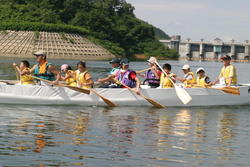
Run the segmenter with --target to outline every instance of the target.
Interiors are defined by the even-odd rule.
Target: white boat
[[[106,106],[106,105],[101,98],[92,93],[88,94],[81,93],[64,87],[39,86],[37,85],[14,85],[0,84],[0,104],[21,104],[44,105],[72,105],[95,106]],[[235,95],[223,92],[223,91],[214,89],[206,88],[187,88],[185,89],[192,98],[192,99],[188,104],[184,105],[181,101],[177,96],[174,88],[162,89],[141,89],[142,94],[167,107],[171,106],[204,106],[227,105],[245,105],[250,104],[250,90],[249,86],[239,86],[240,95]],[[124,88],[118,88],[114,89],[110,88],[95,88],[95,91],[104,97],[107,98],[118,106],[153,106],[147,101],[141,97]]]

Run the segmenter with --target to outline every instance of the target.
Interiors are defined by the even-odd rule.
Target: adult
[[[211,82],[208,76],[205,75],[205,71],[203,67],[202,69],[201,67],[196,70],[197,75],[196,84],[198,87],[204,87],[204,88],[211,85]]]
[[[220,84],[225,86],[229,86],[229,87],[233,85],[236,85],[237,83],[237,77],[236,70],[235,66],[231,64],[231,57],[227,55],[221,57],[221,61],[223,62],[223,66],[218,77],[213,83],[214,84],[218,83],[220,80]]]
[[[34,56],[36,56],[36,61],[39,63],[32,67],[31,72],[34,72],[34,76],[36,76],[36,77],[50,81],[52,81],[52,84],[58,84],[58,83],[60,79],[60,72],[58,72],[53,64],[48,62],[46,56],[47,56],[46,52],[42,51],[38,51],[34,53]]]
[[[117,73],[120,69],[120,59],[118,58],[114,58],[108,63],[110,63],[112,67],[111,71],[110,71],[108,76],[104,78],[98,79],[98,82],[101,83],[103,84],[99,87],[103,88],[107,88],[112,87],[112,83],[113,79],[116,75]]]
[[[186,87],[192,87],[192,85],[196,83],[195,75],[194,74],[191,70],[189,65],[187,64],[183,66],[182,69],[182,70],[184,74],[184,78],[178,77],[176,79],[185,84]]]
[[[87,63],[83,61],[79,61],[77,64],[76,78],[77,86],[81,88],[92,88],[94,84],[94,82],[93,82],[91,74],[87,71],[86,64]]]
[[[136,76],[136,72],[129,69],[129,63],[128,58],[127,60],[126,58],[121,60],[121,68],[117,73],[115,79],[127,86],[131,88],[134,88],[137,94],[141,93],[140,92],[140,81],[138,77]],[[123,87],[122,84],[120,87],[124,88]]]
[[[159,69],[155,63],[157,61],[155,57],[150,57],[150,59],[146,61],[148,61],[148,63],[149,67],[150,65],[150,69],[145,72],[147,73],[143,74],[139,74],[141,77],[146,78],[144,82],[146,81],[151,88],[155,88],[160,86],[160,78],[162,73]]]

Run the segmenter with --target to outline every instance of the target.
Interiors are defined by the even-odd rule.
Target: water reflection
[[[239,120],[248,116],[227,108],[221,108],[221,111],[217,111],[211,112],[211,109],[205,109],[194,108],[189,109],[177,108],[163,110],[148,108],[99,108],[95,107],[91,108],[73,107],[42,107],[32,108],[24,107],[20,109],[8,107],[1,107],[0,116],[0,158],[5,166],[17,166],[11,160],[15,156],[16,162],[20,161],[23,166],[113,166],[201,166],[213,166],[230,164],[234,163],[233,157],[240,155],[234,148],[240,149],[237,142],[233,142],[239,133],[235,133]]]

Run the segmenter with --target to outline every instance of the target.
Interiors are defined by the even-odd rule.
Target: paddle
[[[108,99],[102,96],[94,90],[92,89],[85,89],[73,86],[66,85],[60,84],[59,85],[59,86],[64,87],[66,87],[72,89],[72,90],[87,94],[90,94],[90,91],[97,95],[99,97],[110,107],[116,107],[117,105],[112,102]],[[45,82],[47,82],[51,84],[51,81],[50,81],[36,77],[32,76],[33,78],[41,80]]]
[[[153,100],[147,97],[140,93],[141,94],[137,94],[137,92],[133,89],[124,84],[117,80],[114,81],[118,84],[120,84],[131,91],[132,92],[142,97],[150,103],[155,107],[160,108],[166,108],[164,106]]]
[[[152,68],[146,68],[148,69],[139,70],[141,71],[136,71],[136,73],[142,73],[151,69]]]
[[[207,87],[209,86],[205,87],[199,86],[198,85],[194,85],[194,87],[202,88],[206,88],[220,90],[225,92],[226,93],[237,95],[241,95],[240,94],[239,88],[233,87],[223,87],[219,88],[213,87]]]
[[[75,91],[82,92],[80,93],[90,94],[90,90],[77,87],[73,86],[66,85],[60,84],[57,85],[61,87],[66,87]],[[33,76],[30,75],[32,78],[46,82],[50,84],[52,84],[52,82],[48,80]]]
[[[176,93],[179,98],[183,103],[184,104],[185,104],[189,103],[192,99],[192,97],[188,94],[184,88],[179,87],[174,83],[170,77],[169,78],[170,82],[171,81],[175,88],[176,92]],[[168,76],[164,70],[162,68],[156,60],[155,62],[156,64],[166,76]]]

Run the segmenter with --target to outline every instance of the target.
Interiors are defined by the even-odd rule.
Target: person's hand
[[[139,95],[140,95],[140,90],[136,88],[134,88],[136,94]]]
[[[18,65],[15,63],[13,63],[13,67],[16,67]]]
[[[97,82],[102,83],[102,79],[98,79]]]
[[[59,83],[59,81],[52,81],[51,83],[54,85],[58,85]]]

